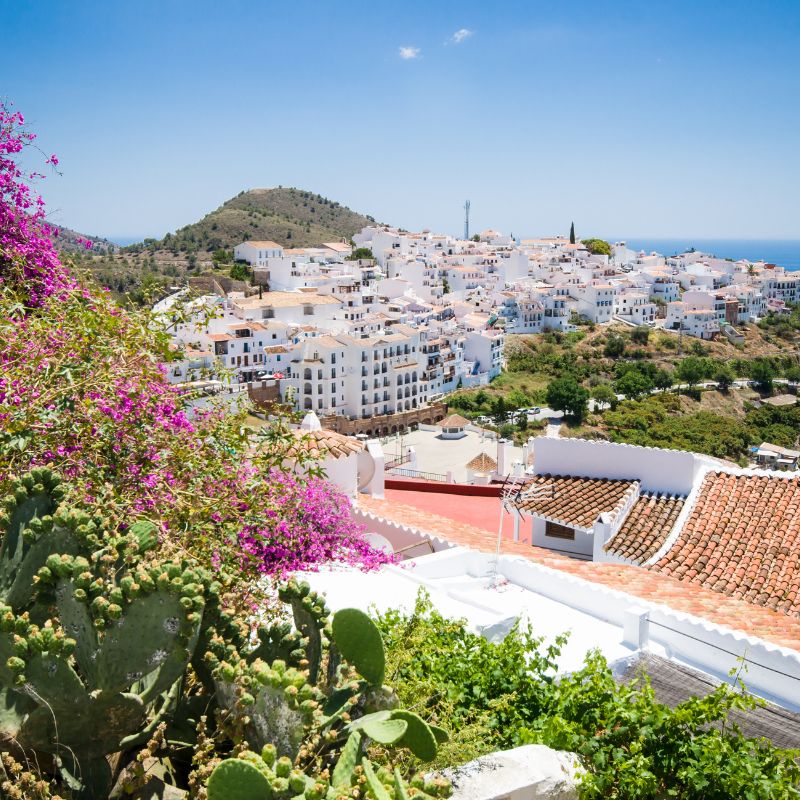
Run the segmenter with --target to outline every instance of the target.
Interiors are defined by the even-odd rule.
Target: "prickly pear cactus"
[[[354,731],[349,737],[334,767],[318,775],[310,775],[293,767],[289,758],[276,758],[275,748],[265,747],[260,755],[247,750],[236,758],[224,760],[217,765],[210,777],[207,786],[208,800],[310,800],[350,800],[357,796],[379,800],[430,800],[449,797],[451,790],[450,783],[440,778],[415,777],[408,784],[397,770],[391,772],[382,767],[375,769],[369,760],[361,755],[362,741],[360,734]]]
[[[295,624],[304,641],[310,681],[316,684],[322,657],[323,643],[323,632],[330,613],[324,599],[310,588],[309,583],[292,580],[279,589],[279,598],[291,606]]]
[[[58,478],[47,470],[36,470],[15,483],[12,493],[3,500],[0,591],[5,602],[0,607],[0,683],[5,707],[0,728],[2,740],[35,752],[54,755],[76,796],[102,796],[111,778],[104,756],[142,743],[162,719],[167,697],[174,695],[196,646],[203,614],[208,576],[187,562],[141,562],[141,554],[155,544],[154,525],[140,521],[118,535],[108,531],[103,519],[58,505],[63,493]],[[91,785],[76,777],[91,776]]]

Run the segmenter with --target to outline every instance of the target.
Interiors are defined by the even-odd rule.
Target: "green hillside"
[[[51,237],[54,245],[57,250],[62,253],[69,253],[82,252],[86,250],[85,241],[87,240],[92,243],[92,252],[100,254],[106,254],[115,252],[119,247],[110,241],[101,237],[83,234],[68,228],[59,226],[55,226],[56,231]]]
[[[127,296],[134,302],[144,304],[193,278],[204,276],[229,276],[233,247],[245,240],[271,240],[288,247],[311,246],[333,241],[348,240],[363,227],[376,221],[371,217],[359,214],[336,202],[304,190],[280,187],[273,189],[255,189],[240,193],[198,221],[182,228],[160,240],[152,239],[115,250],[98,247],[88,251],[82,248],[64,247],[77,266],[91,273],[96,281],[121,298]]]
[[[316,245],[328,241],[348,240],[361,229],[375,220],[371,217],[359,214],[338,203],[308,191],[280,187],[271,189],[254,189],[241,193],[198,221],[167,235],[158,244],[161,248],[175,252],[211,252],[221,249],[231,249],[237,244],[248,239],[271,240],[288,247],[300,247]]]

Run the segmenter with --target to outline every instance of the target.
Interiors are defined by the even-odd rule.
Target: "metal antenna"
[[[531,483],[526,486],[524,477],[513,477],[507,475],[501,488],[500,499],[500,516],[495,557],[491,567],[489,588],[495,588],[499,587],[498,570],[502,539],[503,523],[506,512],[520,514],[519,504],[527,500],[531,500],[546,496],[555,497],[555,488],[552,484],[546,485]]]
[[[469,223],[470,201],[466,200],[464,207],[465,213],[464,239],[467,240],[469,239]]]

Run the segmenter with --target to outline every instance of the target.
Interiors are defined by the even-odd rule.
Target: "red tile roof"
[[[439,425],[444,428],[455,428],[460,427],[462,428],[469,424],[469,420],[458,414],[451,414],[440,422]]]
[[[497,468],[497,461],[485,452],[482,452],[471,460],[466,465],[467,469],[479,472],[494,472]]]
[[[565,556],[545,548],[504,540],[501,552],[506,555],[517,555],[547,567],[559,570],[654,603],[662,603],[676,610],[691,614],[789,648],[800,649],[800,619],[717,592],[692,582],[682,581],[663,573],[630,565],[583,561]],[[395,500],[380,500],[361,494],[356,502],[359,508],[375,515],[437,536],[454,544],[469,547],[485,553],[495,553],[498,534],[463,523],[453,524],[453,520],[423,511]]]
[[[699,585],[731,597],[800,617],[800,483],[797,479],[711,472],[704,479],[695,505],[675,544],[652,568],[683,581]]]
[[[604,546],[605,551],[638,564],[642,564],[657,553],[672,530],[685,502],[685,498],[681,497],[653,494],[643,494],[636,502],[618,531]]]
[[[297,429],[292,432],[298,441],[288,449],[287,455],[291,457],[304,453],[308,456],[315,459],[324,459],[330,457],[335,459],[357,453],[364,449],[363,441],[336,432],[324,429],[308,431],[308,430]]]
[[[601,513],[613,513],[619,510],[628,494],[637,484],[632,480],[619,480],[548,475],[537,475],[534,480],[526,484],[526,493],[533,486],[541,487],[534,494],[517,503],[519,509],[529,514],[550,519],[557,522],[586,529],[591,528]]]

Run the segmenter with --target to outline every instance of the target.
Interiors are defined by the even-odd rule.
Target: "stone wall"
[[[320,421],[323,428],[347,435],[363,434],[376,437],[387,436],[424,424],[433,425],[438,422],[446,416],[446,406],[442,404],[434,404],[429,406],[395,414],[381,415],[359,419],[351,419],[338,415],[323,416]]]

